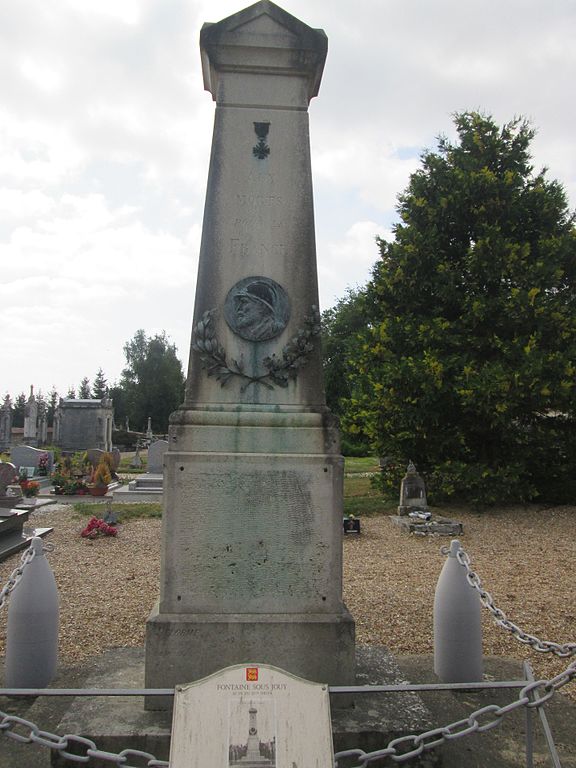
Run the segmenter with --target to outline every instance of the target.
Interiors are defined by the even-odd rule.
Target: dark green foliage
[[[22,391],[15,399],[13,403],[13,416],[12,423],[13,427],[22,428],[24,427],[24,416],[27,399],[26,395]]]
[[[346,416],[349,427],[368,432],[379,455],[389,458],[388,484],[396,493],[409,458],[426,477],[429,495],[438,500],[453,496],[478,503],[535,499],[562,502],[576,474],[576,234],[562,186],[534,172],[528,154],[534,131],[518,119],[500,128],[490,118],[474,112],[455,115],[459,141],[439,140],[437,152],[426,152],[406,191],[400,196],[394,242],[379,241],[381,256],[366,292],[366,339],[352,376],[352,396]]]
[[[345,297],[337,302],[335,306],[322,313],[321,325],[324,380],[327,405],[335,415],[341,417],[347,405],[353,397],[353,391],[363,385],[353,374],[356,362],[362,343],[362,336],[366,330],[367,320],[365,302],[365,291],[349,289]],[[371,452],[370,441],[362,430],[353,426],[352,429],[342,434],[342,451],[345,456],[365,456]]]
[[[91,399],[91,390],[90,383],[88,377],[84,377],[81,382],[78,392],[78,399]]]
[[[146,431],[148,417],[151,417],[153,431],[157,433],[167,433],[169,415],[182,403],[184,395],[184,377],[181,364],[176,355],[176,346],[170,343],[164,332],[149,339],[141,328],[124,347],[127,365],[123,372],[119,388],[124,391],[117,405],[116,400],[117,387],[111,391],[115,407],[119,406],[116,416],[117,423],[127,415],[134,430]]]
[[[114,446],[118,447],[121,450],[135,450],[141,434],[131,431],[129,432],[123,429],[113,431],[113,440]],[[115,410],[115,418],[116,416],[116,408]]]
[[[105,397],[107,393],[108,389],[107,381],[104,375],[102,368],[99,368],[92,385],[92,397],[95,399],[101,399]]]

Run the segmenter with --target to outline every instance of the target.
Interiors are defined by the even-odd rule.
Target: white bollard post
[[[457,554],[461,547],[459,540],[453,540],[446,560],[437,583],[434,604],[434,671],[443,683],[460,682],[476,682],[482,680],[483,672],[481,614],[481,605],[477,593],[467,580],[465,568],[457,561]]]
[[[56,673],[58,649],[59,601],[56,582],[52,571],[44,555],[42,538],[34,537],[31,543],[35,553],[33,558],[25,567],[20,581],[11,594],[8,606],[5,672],[5,685],[9,688],[44,688],[50,683]]]

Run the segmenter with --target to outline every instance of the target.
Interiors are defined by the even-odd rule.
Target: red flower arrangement
[[[108,524],[103,520],[93,516],[84,530],[82,530],[81,535],[84,538],[89,538],[94,539],[100,535],[113,536],[117,536],[117,529],[114,527]]]

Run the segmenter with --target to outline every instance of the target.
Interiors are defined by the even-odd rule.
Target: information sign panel
[[[328,686],[303,680],[270,665],[251,663],[227,668],[200,681],[176,688],[170,758],[171,768],[248,768],[333,768],[333,754]]]

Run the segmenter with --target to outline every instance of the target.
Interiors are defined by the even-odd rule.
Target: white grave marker
[[[253,663],[233,666],[194,683],[176,687],[170,758],[170,768],[268,768],[331,768],[334,764],[328,686],[304,680],[272,666]]]

